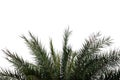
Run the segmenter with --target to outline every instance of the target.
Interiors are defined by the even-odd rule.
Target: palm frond
[[[52,67],[51,71],[52,69],[51,76],[52,74],[52,79],[54,80],[54,79],[58,80],[60,75],[60,58],[59,54],[56,54],[53,46],[52,40],[50,40],[50,51],[51,57]]]
[[[29,31],[29,34],[31,38],[30,40],[24,36],[21,37],[25,40],[25,42],[30,49],[32,53],[33,56],[34,54],[35,59],[37,64],[42,65],[46,64],[44,62],[46,61],[47,63],[48,57],[46,50],[42,47],[42,45],[38,40],[38,38],[35,38]]]
[[[85,45],[84,43],[82,49],[80,49],[79,54],[78,53],[77,58],[75,64],[76,65],[75,72],[79,74],[77,74],[75,75],[80,79],[87,77],[82,73],[86,73],[86,72],[84,69],[85,66],[90,63],[91,66],[92,61],[96,61],[95,60],[91,60],[93,56],[91,55],[95,55],[95,54],[100,52],[102,48],[103,48],[110,45],[112,43],[110,37],[106,37],[105,39],[105,37],[101,38],[100,39],[101,35],[100,33],[95,34],[97,35],[93,34],[94,35],[90,36],[88,40],[86,39]],[[82,77],[78,75],[81,74],[83,74]],[[91,70],[90,68],[89,70]],[[84,70],[85,72],[83,72]]]
[[[85,72],[83,74],[87,77],[92,77],[90,78],[97,76],[102,76],[100,75],[104,73],[104,72],[108,73],[107,72],[109,73],[111,70],[111,68],[115,68],[113,67],[118,66],[119,62],[118,62],[120,58],[119,57],[120,52],[116,50],[112,50],[114,51],[111,51],[104,53],[100,55],[97,55],[87,62],[86,63],[83,69],[84,69]]]
[[[52,59],[54,63],[55,65],[56,63],[56,56],[53,45],[52,40],[50,40],[50,51]]]
[[[38,38],[34,37],[29,31],[29,34],[31,38],[30,40],[24,36],[21,37],[25,40],[25,41],[27,45],[30,49],[32,53],[32,54],[34,57],[37,64],[41,69],[41,72],[44,73],[43,75],[45,78],[48,77],[51,79],[51,77],[49,76],[51,73],[52,64],[50,59],[46,51],[43,47],[42,45],[38,40]],[[49,75],[46,75],[47,74]]]
[[[13,53],[13,54],[8,50],[5,51],[4,49],[3,52],[7,55],[6,59],[14,65],[15,69],[16,70],[20,73],[24,74],[26,77],[30,75],[36,75],[36,77],[42,78],[41,77],[40,68],[35,65],[23,60],[23,59],[18,56],[18,55]],[[6,72],[7,72],[7,71],[6,70]],[[37,75],[37,74],[38,74],[39,75]]]
[[[17,71],[13,71],[7,70],[3,69],[5,70],[1,69],[0,74],[0,78],[4,80],[4,79],[11,80],[25,80],[24,76],[20,73]]]
[[[72,50],[71,51],[71,47],[68,46],[68,39],[71,33],[71,31],[69,31],[69,27],[67,30],[65,30],[63,38],[63,52],[61,62],[61,79],[65,80],[66,79],[65,75],[66,77],[65,73],[66,75],[66,70],[68,59]]]
[[[9,50],[5,49],[7,50],[1,50],[8,56],[5,58],[17,68],[19,69],[25,62],[23,59],[23,58],[20,57],[15,53],[12,54]]]

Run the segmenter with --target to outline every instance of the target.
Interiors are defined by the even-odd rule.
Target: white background
[[[8,49],[11,51],[16,52],[21,56],[26,59],[32,61],[30,54],[29,56],[29,51],[23,40],[19,37],[23,34],[27,36],[28,36],[28,31],[31,31],[34,35],[38,36],[41,41],[43,44],[47,49],[49,52],[49,39],[52,38],[53,40],[54,46],[56,49],[56,51],[60,51],[62,48],[62,37],[64,30],[65,29],[69,26],[72,31],[72,34],[70,38],[70,42],[74,50],[75,50],[79,49],[85,38],[87,38],[91,33],[100,31],[103,35],[112,37],[114,43],[113,47],[115,47],[119,48],[120,46],[120,28],[119,30],[120,24],[120,1],[118,0],[0,0],[0,49]],[[6,57],[5,56],[1,50],[0,53],[0,67],[6,67],[4,68],[12,67],[4,58]]]

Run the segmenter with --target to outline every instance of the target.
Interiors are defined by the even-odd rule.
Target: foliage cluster
[[[11,63],[13,64],[14,69],[13,71],[4,69],[1,69],[0,74],[0,80],[119,80],[120,76],[120,71],[114,70],[110,70],[116,66],[119,66],[120,55],[120,51],[119,50],[115,50],[103,51],[103,49],[110,46],[112,42],[110,37],[102,37],[100,33],[93,34],[87,39],[86,39],[81,48],[77,51],[73,51],[71,46],[69,45],[68,44],[69,37],[71,33],[72,32],[68,29],[66,29],[63,36],[63,45],[61,53],[57,53],[54,48],[52,40],[50,40],[50,51],[48,54],[45,48],[42,45],[38,38],[29,32],[30,37],[31,39],[26,38],[24,35],[22,37],[27,45],[31,52],[31,55],[33,55],[35,62],[36,63],[31,63],[27,61],[26,61],[21,57],[20,57],[15,53],[13,53],[8,50],[3,50],[3,52],[7,55],[6,59]]]

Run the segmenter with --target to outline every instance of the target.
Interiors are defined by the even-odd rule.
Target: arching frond
[[[5,51],[4,49],[3,52],[7,55],[6,59],[13,64],[13,65],[17,71],[18,72],[24,74],[26,77],[27,79],[27,76],[34,75],[36,75],[36,77],[41,78],[40,67],[30,63],[26,61],[25,61],[16,54],[13,53],[13,54],[8,50]],[[4,72],[5,72],[5,71],[4,70]],[[7,72],[7,71],[6,70],[6,72]]]
[[[37,40],[39,39],[35,38],[29,31],[29,34],[31,38],[29,41],[25,36],[22,36],[22,37],[25,41],[27,45],[30,49],[32,53],[32,55],[33,55],[38,66],[40,66],[41,70],[42,73],[45,73],[43,74],[42,75],[46,78],[48,78],[48,76],[50,80],[51,78],[50,73],[51,75],[51,69],[50,69],[52,64],[48,55],[46,51],[42,46],[42,44]]]
[[[76,76],[78,79],[82,79],[87,78],[85,75],[85,74],[89,74],[91,73],[87,73],[84,69],[86,65],[90,63],[90,65],[95,66],[91,64],[95,61],[93,58],[92,54],[93,55],[96,55],[96,53],[99,53],[103,47],[104,49],[105,46],[109,46],[111,44],[111,40],[110,37],[103,38],[105,37],[101,38],[99,37],[101,37],[100,33],[95,34],[97,35],[93,34],[94,35],[90,36],[88,40],[86,40],[85,44],[83,44],[82,50],[81,48],[77,57],[77,59],[75,63],[76,63],[75,66],[76,64],[75,73],[77,73]],[[80,74],[84,74],[80,76],[79,77]],[[91,68],[94,69],[94,68],[95,67]],[[90,71],[92,70],[90,69],[89,69]],[[93,60],[91,60],[92,58]]]

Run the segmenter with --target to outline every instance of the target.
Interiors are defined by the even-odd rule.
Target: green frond
[[[3,50],[3,52],[8,56],[5,58],[17,68],[21,67],[21,65],[22,67],[25,62],[23,59],[23,58],[20,57],[15,53],[12,54],[9,50]]]
[[[60,58],[59,54],[56,54],[53,46],[52,40],[50,40],[50,51],[51,57],[52,67],[51,71],[52,69],[51,75],[53,80],[56,80],[54,79],[58,80],[60,75]]]
[[[68,59],[72,50],[71,51],[71,47],[68,46],[68,39],[71,33],[71,31],[69,31],[69,27],[67,30],[65,30],[63,38],[63,52],[61,62],[61,79],[65,80],[66,79],[65,75],[66,77],[65,73],[66,75],[66,70]]]
[[[30,49],[32,53],[32,54],[34,57],[37,64],[40,68],[42,73],[45,73],[43,74],[42,74],[44,78],[45,76],[45,78],[48,77],[51,79],[50,73],[51,74],[52,63],[46,51],[42,46],[42,44],[38,41],[39,40],[35,37],[29,32],[29,34],[31,38],[30,40],[28,39],[24,36],[21,37],[25,40],[25,41],[27,45]]]
[[[67,63],[66,74],[66,80],[70,80],[71,78],[71,76],[74,71],[75,64],[75,60],[77,53],[78,52],[71,52]]]
[[[43,48],[41,43],[37,41],[39,40],[37,39],[29,32],[29,34],[31,38],[30,40],[28,39],[24,36],[21,37],[25,40],[25,41],[27,45],[30,49],[32,53],[33,56],[34,54],[35,59],[37,63],[37,64],[41,65],[46,64],[42,62],[46,61],[47,62],[46,60],[48,60],[48,56],[46,50]]]
[[[79,54],[77,56],[76,63],[75,61],[76,68],[75,69],[75,73],[78,73],[75,75],[79,78],[77,79],[82,79],[83,78],[84,80],[84,76],[87,78],[85,75],[87,73],[84,69],[84,67],[87,68],[85,66],[88,64],[92,65],[91,64],[96,60],[92,59],[94,60],[91,60],[93,56],[93,55],[97,55],[95,54],[101,52],[101,49],[105,47],[110,45],[112,43],[110,37],[106,37],[105,39],[105,37],[101,38],[101,34],[99,33],[95,34],[97,35],[93,34],[94,35],[90,36],[88,40],[86,39],[85,43],[83,45],[82,49],[80,49]],[[86,68],[91,71],[93,69]],[[83,74],[82,77],[78,75]],[[88,67],[92,68],[89,66],[88,66]],[[91,74],[89,73],[88,73],[89,75]],[[92,66],[94,66],[93,64]],[[83,72],[84,71],[86,72]]]
[[[53,45],[52,40],[50,40],[50,51],[53,62],[56,64],[56,56]]]
[[[111,38],[109,37],[101,37],[101,34],[99,33],[95,34],[94,34],[90,36],[88,40],[86,39],[84,44],[83,45],[82,49],[80,51],[79,56],[83,57],[87,55],[89,55],[100,52],[102,48],[104,48],[111,45],[112,41],[111,43]]]
[[[5,70],[1,69],[0,73],[0,77],[2,80],[6,80],[4,79],[9,80],[25,80],[25,79],[22,74],[17,71],[13,71],[7,70],[3,69]]]
[[[114,51],[110,51],[109,54],[109,55],[106,53],[100,55],[96,55],[95,57],[91,59],[87,62],[86,63],[86,64],[83,68],[85,77],[89,77],[90,78],[91,77],[92,78],[96,76],[101,76],[101,73],[102,75],[105,71],[107,73],[108,71],[108,74],[111,70],[110,67],[113,67],[113,64],[115,68],[116,64],[118,64],[119,56],[117,55],[120,53],[115,50]]]
[[[7,55],[6,59],[13,64],[16,70],[20,73],[24,74],[25,76],[36,75],[36,77],[42,78],[41,77],[40,68],[35,65],[25,61],[16,54],[13,53],[13,54],[8,50],[5,51],[4,49],[3,52]]]

